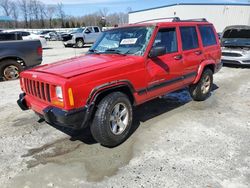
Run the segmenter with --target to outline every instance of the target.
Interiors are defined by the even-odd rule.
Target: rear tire
[[[91,128],[91,132],[96,141],[102,145],[108,147],[114,147],[124,142],[128,138],[131,126],[132,126],[132,106],[128,97],[124,94],[120,92],[115,92],[108,95],[102,99],[98,106],[92,123],[90,127]]]
[[[82,39],[77,39],[76,42],[76,47],[79,48],[83,48],[84,46],[84,40]]]
[[[193,99],[193,100],[198,101],[203,101],[207,99],[210,95],[211,89],[212,91],[213,81],[213,73],[211,69],[205,69],[198,83],[190,86],[189,89],[190,94]]]
[[[21,65],[15,61],[13,60],[5,60],[0,62],[0,78],[2,78],[4,80],[14,80],[19,78],[19,75],[20,73],[23,69],[22,65]]]

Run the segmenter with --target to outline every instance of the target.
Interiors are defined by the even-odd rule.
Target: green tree
[[[69,21],[66,21],[65,26],[66,28],[70,28],[70,24]]]
[[[80,21],[79,23],[77,20],[76,26],[77,28],[81,27]]]
[[[75,22],[73,21],[71,21],[71,28],[75,28],[76,26],[75,27]]]

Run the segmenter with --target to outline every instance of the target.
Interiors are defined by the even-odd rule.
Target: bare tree
[[[12,1],[10,0],[0,0],[0,5],[3,9],[6,16],[10,16],[12,12],[12,8],[11,5],[12,5]]]
[[[57,6],[57,14],[61,21],[61,26],[64,27],[65,25],[64,20],[65,22],[65,17],[66,17],[65,13],[63,9],[63,4],[62,3],[58,3]]]
[[[26,29],[28,26],[28,14],[29,16],[28,9],[28,0],[19,0],[19,3],[20,9],[24,19]]]
[[[13,2],[11,3],[12,15],[15,21],[15,28],[18,28],[18,24],[19,12],[18,5],[15,3]]]
[[[45,23],[46,11],[46,7],[43,3],[39,2],[38,6],[39,14],[40,14],[39,17],[40,15],[41,27],[44,28],[45,27]]]
[[[52,20],[55,14],[56,10],[57,9],[53,6],[48,6],[47,9],[47,17],[49,20],[49,27],[52,28]]]

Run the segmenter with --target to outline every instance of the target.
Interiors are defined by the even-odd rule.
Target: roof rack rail
[[[180,20],[173,20],[176,22],[208,22],[206,18],[196,18],[194,19],[188,19],[184,20],[178,19]]]
[[[160,18],[147,20],[142,21],[134,23],[134,24],[138,24],[152,21],[157,21],[162,20],[171,19],[172,22],[176,22],[180,21],[180,18],[178,17],[168,17],[164,18]]]

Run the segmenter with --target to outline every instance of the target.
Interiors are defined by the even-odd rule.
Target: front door
[[[87,27],[85,31],[85,43],[93,43],[95,40],[95,35],[94,31],[92,27]]]
[[[165,47],[165,54],[154,58],[148,58],[147,62],[146,67],[148,74],[148,85],[147,89],[149,99],[159,95],[169,92],[173,91],[181,87],[183,84],[182,76],[183,72],[183,65],[182,56],[180,53],[180,48],[178,45],[179,33],[176,28],[163,28],[159,30],[154,43],[153,47]]]

